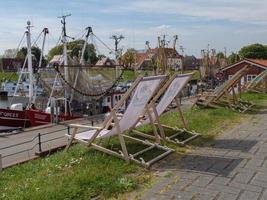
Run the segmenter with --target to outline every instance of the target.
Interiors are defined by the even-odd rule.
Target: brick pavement
[[[169,159],[160,163],[155,168],[159,173],[159,179],[157,183],[143,195],[141,199],[148,200],[155,200],[166,199],[174,200],[178,199],[183,200],[267,200],[267,110],[263,110],[248,121],[221,135],[207,147],[200,147],[185,155],[181,159],[177,159],[177,154],[172,155]]]

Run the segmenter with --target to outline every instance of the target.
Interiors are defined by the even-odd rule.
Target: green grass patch
[[[14,72],[0,72],[0,82],[3,82],[7,80],[13,81],[17,81],[18,79],[18,74]]]
[[[186,70],[182,73],[194,73],[192,77],[192,80],[197,80],[201,78],[200,71],[198,70]]]
[[[25,199],[38,200],[77,199],[89,199],[92,197],[100,195],[104,198],[118,195],[119,193],[131,191],[137,187],[139,178],[132,175],[140,168],[135,165],[126,163],[125,161],[91,150],[91,151],[79,145],[75,145],[67,153],[61,152],[57,153],[46,158],[34,160],[34,161],[7,169],[2,172],[0,176],[0,199],[6,200]]]
[[[189,128],[190,130],[194,130],[202,135],[191,143],[194,145],[201,145],[208,141],[213,140],[215,136],[225,130],[226,126],[230,126],[239,122],[242,118],[247,115],[233,111],[229,109],[222,108],[216,109],[209,108],[205,109],[196,108],[185,112],[184,115],[188,122]],[[176,127],[180,128],[182,127],[182,123],[178,113],[174,111],[170,111],[170,112],[163,114],[160,118],[161,123],[172,127]],[[148,133],[152,132],[151,126],[144,126],[139,128],[140,131]],[[172,130],[164,129],[166,136],[171,135],[176,132]],[[186,139],[189,135],[183,135],[183,133],[179,139]]]
[[[246,92],[248,93],[243,93],[242,95],[242,99],[249,101],[251,101],[257,104],[258,105],[265,105],[267,100],[267,93],[260,93]]]

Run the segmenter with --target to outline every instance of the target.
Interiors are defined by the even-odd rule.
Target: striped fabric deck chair
[[[69,139],[66,149],[67,150],[74,140],[87,146],[111,155],[116,156],[127,161],[132,161],[142,165],[148,167],[152,164],[168,155],[173,152],[173,149],[163,146],[157,143],[153,143],[146,140],[142,140],[137,138],[132,137],[124,133],[130,129],[134,124],[138,123],[145,109],[147,109],[148,102],[149,102],[164,80],[167,78],[164,74],[160,76],[144,77],[138,77],[122,98],[111,111],[110,115],[107,116],[103,123],[103,127],[96,127],[84,125],[72,124],[71,123],[70,127],[74,128],[71,135],[67,135]],[[121,146],[121,150],[117,151],[110,149],[106,147],[100,143],[97,143],[102,139],[109,138],[112,137],[118,137]],[[126,139],[138,143],[140,143],[146,147],[141,150],[130,154],[127,147]],[[116,111],[131,95],[131,99],[129,104],[123,115],[119,117],[116,115]],[[151,150],[156,149],[160,150],[160,155],[156,155],[154,158],[145,159],[141,156]],[[78,134],[78,129],[88,129],[79,133]],[[155,137],[159,137],[158,133],[154,131]],[[109,128],[112,123],[112,127],[110,130]]]
[[[259,93],[267,93],[267,70],[265,70],[262,72],[252,80],[245,86],[245,90],[247,91]]]
[[[167,140],[167,141],[181,145],[185,145],[185,144],[199,136],[199,134],[194,131],[189,131],[188,124],[183,114],[182,110],[180,106],[179,96],[183,89],[185,87],[192,77],[192,73],[189,74],[176,74],[170,77],[170,78],[157,93],[151,101],[148,106],[150,114],[146,113],[143,121],[136,124],[136,127],[143,125],[150,124],[152,125],[153,130],[157,128],[159,129],[160,135],[162,140]],[[159,118],[168,108],[172,103],[174,103],[178,114],[183,124],[183,128],[173,127],[165,125],[159,122]],[[135,129],[132,130],[135,134],[152,139],[158,139],[153,135],[146,134]],[[175,131],[175,134],[169,135],[171,136],[166,136],[164,129],[169,129]],[[177,136],[181,136],[181,134],[187,135],[183,140],[177,138]]]
[[[241,99],[241,80],[247,73],[249,69],[249,65],[246,65],[235,74],[228,80],[223,84],[215,89],[212,93],[208,94],[206,94],[200,95],[195,104],[201,107],[212,107],[216,108],[221,106],[230,108],[230,109],[239,111],[240,112],[244,112],[251,108],[254,104],[250,102],[245,101]]]

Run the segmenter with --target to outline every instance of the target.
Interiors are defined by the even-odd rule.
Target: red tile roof
[[[235,63],[229,65],[223,68],[222,67],[222,71],[224,71],[230,68],[235,67],[235,66],[245,62],[246,63],[250,64],[254,64],[254,65],[264,69],[267,69],[267,60],[263,59],[252,59],[246,58],[242,60]]]
[[[250,59],[246,58],[244,59],[252,62],[263,66],[267,68],[267,60],[263,59]]]

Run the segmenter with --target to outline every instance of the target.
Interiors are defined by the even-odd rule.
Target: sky
[[[33,26],[32,30],[33,42],[45,26],[49,29],[49,34],[45,48],[46,52],[56,44],[61,32],[61,27],[60,20],[56,17],[65,14],[72,14],[67,20],[67,34],[76,38],[80,38],[84,30],[87,26],[91,26],[95,35],[110,47],[114,48],[113,42],[109,37],[114,34],[122,34],[126,38],[120,43],[120,47],[125,50],[129,48],[141,49],[145,49],[145,42],[149,41],[151,47],[157,47],[157,37],[165,34],[167,39],[172,47],[173,35],[178,35],[178,39],[177,50],[182,45],[185,49],[185,54],[200,56],[201,49],[206,49],[209,43],[210,48],[215,48],[217,52],[222,51],[226,47],[227,53],[236,52],[243,46],[253,43],[258,43],[267,44],[267,0],[181,0],[52,0],[0,0],[1,4],[0,9],[0,55],[6,49],[13,48],[17,48],[24,32],[25,32],[26,23],[29,19]],[[95,39],[94,41],[97,47],[99,53],[108,55],[109,50]],[[37,42],[40,44],[41,40]]]

